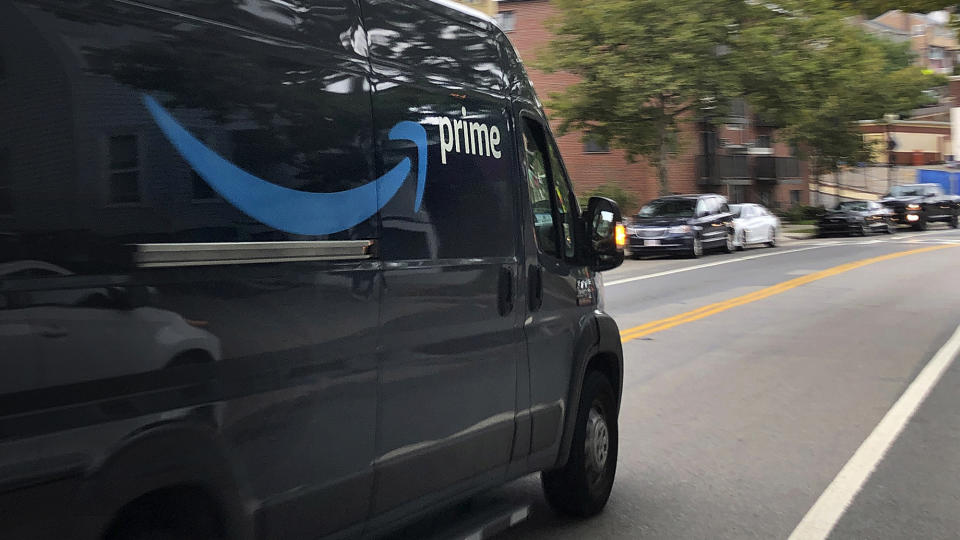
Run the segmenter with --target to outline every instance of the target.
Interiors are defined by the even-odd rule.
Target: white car
[[[749,245],[762,244],[772,247],[776,245],[778,232],[781,226],[779,219],[761,205],[747,203],[743,204],[733,204],[729,205],[733,217],[734,233],[734,245],[738,250],[742,250]]]
[[[74,275],[71,271],[48,262],[35,260],[20,260],[0,264],[0,278],[14,283],[19,280],[40,284],[46,281],[42,287],[28,286],[0,291],[0,351],[6,353],[9,346],[20,345],[11,361],[24,358],[39,358],[41,362],[25,363],[15,372],[14,380],[0,381],[0,392],[39,387],[61,385],[159,370],[178,362],[190,362],[201,356],[208,361],[219,361],[221,357],[220,339],[203,328],[207,322],[187,320],[179,314],[135,301],[131,304],[127,295],[135,293],[126,287],[76,287],[63,280],[52,285],[46,280],[71,279]],[[0,353],[0,366],[4,365],[4,354]]]

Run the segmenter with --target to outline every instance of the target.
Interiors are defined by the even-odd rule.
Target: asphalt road
[[[886,423],[907,400],[906,390],[960,326],[960,232],[938,227],[927,232],[849,239],[800,241],[728,255],[714,254],[698,260],[665,259],[630,261],[606,275],[606,309],[619,321],[624,341],[625,376],[620,425],[620,457],[613,494],[604,514],[583,522],[554,515],[541,496],[538,477],[525,478],[476,498],[467,513],[495,505],[530,504],[530,518],[497,537],[512,540],[605,538],[762,539],[787,538],[797,529],[796,538],[958,538],[960,529],[960,364],[947,357],[942,378],[933,380],[893,432]],[[798,527],[803,520],[827,521],[829,536]],[[889,440],[876,447],[878,433]]]

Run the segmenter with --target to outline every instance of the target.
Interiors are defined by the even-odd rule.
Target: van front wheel
[[[562,468],[541,473],[542,484],[547,501],[553,509],[561,513],[578,517],[590,517],[602,511],[609,497],[614,481],[618,451],[617,415],[612,386],[606,377],[601,372],[590,372],[584,382],[568,463]]]

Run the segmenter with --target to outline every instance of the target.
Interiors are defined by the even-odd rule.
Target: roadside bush
[[[620,208],[623,215],[628,216],[632,214],[636,209],[637,205],[637,197],[633,194],[614,184],[603,184],[591,190],[584,192],[579,197],[581,205],[585,208],[590,197],[595,196],[609,198],[616,202]]]
[[[784,221],[793,223],[805,221],[818,220],[826,211],[823,207],[804,205],[794,205],[788,209],[777,211],[777,215]]]

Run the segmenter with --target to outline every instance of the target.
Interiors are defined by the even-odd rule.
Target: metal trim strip
[[[373,240],[349,240],[345,241],[310,241],[197,243],[134,244],[133,261],[138,268],[149,268],[251,264],[286,262],[360,260],[372,258]]]

